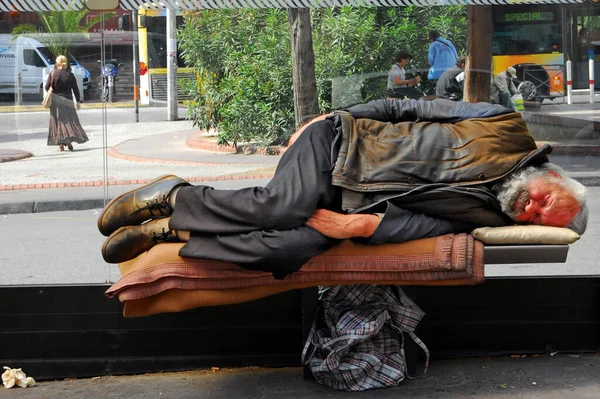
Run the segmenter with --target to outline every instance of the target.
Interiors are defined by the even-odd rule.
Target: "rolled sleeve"
[[[392,204],[388,203],[387,208],[376,231],[368,240],[368,244],[399,243],[411,240],[453,233],[454,231],[452,224],[448,221],[438,218],[412,212],[398,207]]]

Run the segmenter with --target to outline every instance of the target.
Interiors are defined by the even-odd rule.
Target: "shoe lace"
[[[176,242],[178,241],[174,234],[173,234],[171,230],[165,230],[165,228],[162,228],[162,232],[158,233],[154,232],[148,243],[148,249],[149,249],[155,245],[162,242]]]
[[[165,193],[162,198],[155,198],[154,202],[148,201],[146,202],[146,206],[139,208],[130,214],[134,215],[144,211],[148,211],[153,218],[161,218],[168,217],[172,213],[172,209],[167,200],[167,196]],[[158,210],[157,214],[153,213]]]

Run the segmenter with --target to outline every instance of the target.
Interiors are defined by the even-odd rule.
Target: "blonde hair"
[[[66,69],[68,66],[68,62],[67,58],[63,55],[59,55],[56,59],[56,67],[58,67],[60,69]]]

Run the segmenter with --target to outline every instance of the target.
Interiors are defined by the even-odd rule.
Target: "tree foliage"
[[[199,77],[197,84],[188,84],[186,89],[192,92],[191,117],[197,127],[216,130],[221,143],[236,143],[240,141],[254,141],[264,145],[284,141],[294,130],[293,94],[289,34],[285,10],[232,10],[207,10],[188,15],[178,33],[180,47],[187,64],[195,69]],[[311,11],[316,76],[321,112],[328,112],[333,107],[343,106],[384,96],[387,74],[397,52],[403,50],[411,52],[415,58],[408,68],[425,76],[427,70],[428,30],[435,29],[454,43],[460,54],[466,46],[466,8],[459,6],[433,7],[410,7],[369,8],[365,7],[319,8]]]
[[[186,62],[195,69],[199,77],[198,85],[188,85],[188,89],[194,92],[191,114],[195,123],[201,128],[218,130],[221,143],[236,143],[240,141],[255,141],[261,144],[269,144],[289,135],[294,118],[290,47],[286,12],[281,10],[212,10],[202,11],[185,18],[185,23],[179,34],[179,44]]]

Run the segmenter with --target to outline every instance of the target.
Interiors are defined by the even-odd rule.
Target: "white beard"
[[[548,170],[537,167],[528,167],[520,171],[509,177],[503,182],[493,187],[493,189],[501,206],[503,212],[510,216],[514,220],[516,216],[522,212],[529,197],[529,188],[534,180],[541,178],[548,179]],[[519,202],[517,207],[518,200]]]
[[[571,222],[566,227],[571,229],[579,234],[583,234],[587,227],[588,216],[589,212],[586,202],[586,187],[577,181],[567,176],[562,168],[550,163],[545,163],[538,167],[531,166],[524,169],[507,178],[502,182],[495,185],[492,190],[496,195],[503,211],[513,219],[523,211],[526,203],[529,198],[529,188],[534,179],[544,179],[549,182],[554,183],[562,187],[575,198],[580,207],[580,211]]]

